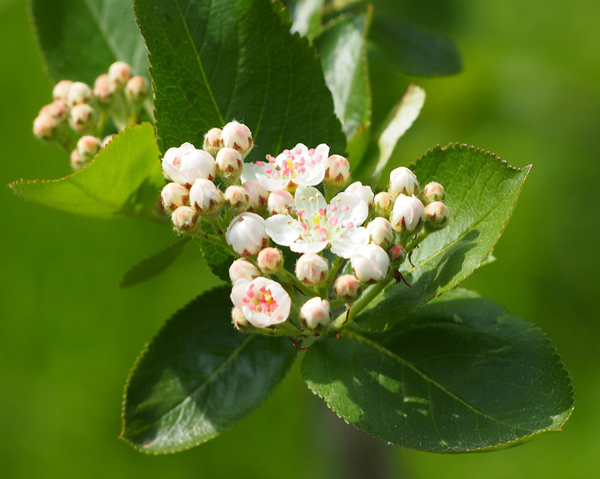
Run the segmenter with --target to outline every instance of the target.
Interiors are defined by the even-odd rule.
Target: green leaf
[[[370,58],[386,67],[395,69],[405,74],[414,76],[431,77],[457,74],[462,68],[460,54],[453,43],[446,38],[428,33],[419,29],[399,22],[393,19],[375,16],[370,36]]]
[[[345,140],[340,124],[333,111],[333,102],[324,80],[320,61],[306,39],[290,33],[288,24],[278,10],[281,6],[269,0],[215,0],[211,2],[196,0],[135,0],[136,16],[150,53],[151,73],[155,88],[155,110],[160,148],[163,152],[169,147],[178,146],[185,141],[201,146],[205,132],[214,127],[220,127],[233,118],[243,122],[252,130],[256,145],[248,160],[263,158],[268,153],[275,154],[300,142],[310,145],[328,143],[334,151],[345,151]]]
[[[71,213],[104,218],[112,218],[124,216],[136,216],[154,220],[159,219],[155,212],[160,198],[160,192],[164,184],[160,166],[159,155],[152,125],[146,123],[141,125],[130,127],[117,135],[105,148],[101,150],[93,161],[84,168],[66,177],[55,180],[21,180],[9,185],[16,193],[34,202]]]
[[[182,237],[175,243],[146,258],[126,272],[120,284],[120,288],[125,288],[140,284],[149,280],[159,275],[175,262],[189,241],[190,237]]]
[[[402,267],[403,274],[412,287],[408,287],[402,283],[392,285],[385,288],[356,319],[363,328],[381,330],[398,323],[415,309],[435,297],[454,288],[478,268],[494,247],[503,231],[511,215],[522,186],[530,168],[517,169],[509,166],[494,155],[465,145],[452,144],[443,148],[437,147],[427,152],[412,168],[422,186],[431,181],[440,182],[446,188],[446,203],[450,210],[450,218],[447,226],[442,230],[429,235],[412,256],[413,267],[407,260]]]
[[[289,11],[292,21],[291,31],[310,38],[314,37],[320,33],[323,11],[324,0],[282,0],[282,2]]]
[[[366,50],[366,39],[372,14],[372,7],[366,13],[354,16],[343,16],[328,26],[324,32],[314,41],[320,53],[327,84],[332,93],[335,107],[335,112],[342,124],[345,135],[350,143],[358,133],[369,128],[371,119],[371,98]]]
[[[297,352],[286,338],[275,338],[259,335],[244,335],[235,330],[231,323],[230,287],[221,287],[204,293],[173,317],[146,348],[136,362],[127,382],[123,410],[123,429],[121,437],[141,451],[154,454],[175,452],[195,446],[212,439],[244,418],[264,402],[283,378],[297,356]]]
[[[40,45],[50,75],[55,82],[65,79],[82,81],[92,85],[96,77],[106,72],[112,63],[118,60],[129,63],[135,74],[148,77],[148,65],[147,52],[142,38],[134,20],[132,2],[127,0],[32,0],[31,9]]]
[[[203,257],[206,262],[215,276],[228,283],[230,282],[229,269],[232,263],[237,257],[233,255],[228,248],[226,248],[222,245],[212,243],[201,235],[197,235],[195,238],[200,248]],[[209,234],[215,234],[215,231],[211,224],[207,222],[202,222],[202,231]]]
[[[330,338],[312,345],[304,359],[301,369],[311,390],[325,399],[329,407],[352,425],[384,440],[408,448],[436,452],[463,452],[489,450],[516,445],[545,432],[559,431],[570,415],[574,402],[570,379],[549,339],[530,323],[509,314],[500,306],[469,291],[455,290],[421,308],[399,325],[385,333],[363,333],[347,330],[341,339]]]

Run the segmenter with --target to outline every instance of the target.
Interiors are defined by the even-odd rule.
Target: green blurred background
[[[440,478],[597,478],[600,470],[600,329],[598,325],[600,214],[596,197],[600,171],[598,140],[600,136],[600,3],[596,0],[406,1],[376,1],[377,10],[453,38],[463,54],[465,71],[456,77],[430,80],[411,79],[425,88],[429,96],[422,115],[395,152],[397,161],[407,163],[435,144],[460,141],[494,151],[515,166],[534,165],[513,217],[495,252],[498,261],[478,271],[466,284],[538,325],[552,337],[572,375],[577,391],[577,407],[563,434],[549,434],[523,446],[502,452],[468,455],[431,455],[383,445],[348,427],[306,390],[296,369],[259,411],[214,441],[183,454],[160,457],[145,457],[119,440],[121,391],[127,372],[140,350],[171,313],[216,282],[192,248],[161,278],[129,290],[118,289],[119,279],[129,266],[173,240],[170,229],[136,220],[102,221],[72,216],[35,206],[14,196],[7,187],[0,188],[2,211],[0,239],[0,373],[0,469],[3,478],[232,478]],[[35,141],[31,133],[31,123],[42,105],[50,101],[52,85],[43,70],[24,0],[0,0],[0,185],[21,178],[57,178],[69,173],[68,158],[56,147]],[[375,116],[381,118],[404,91],[408,79],[379,69],[372,70]]]

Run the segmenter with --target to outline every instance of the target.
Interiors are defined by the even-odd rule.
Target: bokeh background
[[[376,0],[376,10],[453,38],[462,52],[465,70],[458,76],[439,79],[408,79],[381,69],[372,70],[375,118],[383,117],[411,80],[426,88],[428,99],[422,115],[395,152],[397,162],[409,163],[434,144],[460,141],[494,151],[515,166],[534,165],[512,219],[495,252],[498,261],[476,272],[466,284],[540,326],[552,337],[574,379],[578,405],[562,434],[547,434],[524,446],[500,452],[469,455],[432,455],[379,444],[349,427],[327,410],[305,389],[297,368],[261,409],[216,440],[181,455],[158,457],[144,456],[117,439],[120,429],[120,406],[124,379],[137,354],[171,313],[216,282],[192,248],[162,277],[127,291],[117,288],[122,275],[131,265],[173,240],[168,228],[135,220],[104,221],[66,215],[20,200],[6,187],[0,187],[0,468],[5,478],[249,478],[464,478],[592,478],[600,471],[600,330],[598,323],[600,222],[598,195],[600,176],[600,3],[596,0],[418,1]],[[45,74],[29,21],[26,0],[0,0],[0,185],[21,178],[57,178],[69,173],[68,158],[56,147],[35,141],[30,126],[39,108],[50,100],[52,85]]]

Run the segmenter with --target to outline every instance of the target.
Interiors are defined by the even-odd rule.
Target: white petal
[[[247,288],[250,283],[248,280],[240,279],[233,285],[232,292],[230,296],[232,302],[234,306],[242,310],[245,306],[243,299],[246,295]]]
[[[318,253],[326,248],[329,243],[327,241],[323,242],[307,242],[303,240],[297,240],[290,246],[290,250],[297,253]]]
[[[267,327],[271,325],[271,317],[264,313],[257,312],[253,312],[248,316],[250,317],[246,316],[249,323],[258,328],[262,328]]]
[[[336,211],[329,214],[338,219],[340,223],[345,224],[349,222],[353,223],[355,227],[362,225],[368,216],[368,204],[358,196],[353,194],[343,192],[335,196],[331,202],[331,206],[336,205]]]
[[[264,173],[264,167],[259,166],[254,163],[244,163],[242,172],[241,179],[243,183],[249,181],[258,181],[257,174]]]
[[[284,246],[289,246],[293,244],[300,235],[301,228],[296,220],[291,217],[292,216],[279,214],[271,217],[266,220],[266,231],[273,241],[278,244]]]
[[[337,238],[332,241],[331,251],[338,256],[348,259],[358,250],[369,244],[369,235],[365,227],[359,227],[348,230],[344,230],[344,238]]]
[[[295,203],[297,211],[303,210],[303,218],[310,219],[315,213],[319,212],[319,210],[327,208],[327,204],[321,192],[317,189],[311,186],[301,186],[296,190],[295,197]]]

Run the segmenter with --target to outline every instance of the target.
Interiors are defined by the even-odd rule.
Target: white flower
[[[258,268],[245,259],[241,258],[234,261],[231,265],[229,269],[229,275],[232,282],[234,284],[239,280],[243,279],[249,281],[261,276]]]
[[[383,280],[387,275],[390,263],[389,257],[385,250],[376,244],[369,244],[356,252],[351,258],[351,263],[354,273],[359,280],[363,282],[375,282]]]
[[[276,325],[285,322],[289,316],[291,307],[291,298],[279,283],[263,277],[259,277],[251,281],[243,279],[237,281],[233,287],[231,295],[231,299],[235,307],[241,310],[249,323],[258,328],[263,328]]]
[[[195,180],[201,178],[211,180],[215,178],[215,162],[212,156],[207,152],[197,149],[190,143],[186,142],[178,148],[170,148],[166,153],[162,161],[162,165],[163,171],[166,177],[173,181],[189,187],[193,184]]]
[[[267,233],[275,243],[285,246],[289,246],[292,251],[300,253],[318,253],[330,245],[333,253],[344,258],[349,258],[355,250],[367,244],[369,240],[368,234],[365,228],[361,226],[368,216],[368,205],[356,195],[341,193],[334,197],[328,206],[322,194],[315,187],[298,187],[295,196],[295,203],[297,219],[289,215],[276,215],[267,219]]]
[[[408,196],[415,194],[419,188],[419,184],[416,175],[409,169],[405,167],[399,167],[390,172],[390,180],[389,191],[392,196],[396,198],[399,194],[410,195]]]
[[[401,194],[396,198],[390,220],[391,225],[396,231],[401,232],[406,231],[410,233],[417,231],[426,220],[426,216],[425,209],[422,203],[417,197]]]
[[[300,309],[300,319],[309,329],[314,330],[320,325],[324,327],[328,326],[330,322],[330,305],[328,301],[318,297],[314,297],[306,302]]]
[[[254,256],[263,248],[267,245],[268,237],[265,228],[265,220],[260,216],[254,213],[245,212],[233,218],[226,232],[226,239],[228,244],[239,254],[246,256]]]
[[[212,181],[200,178],[195,180],[190,190],[189,199],[191,206],[197,210],[199,214],[207,215],[219,213],[224,203],[223,193],[216,187]]]
[[[295,268],[296,275],[301,282],[307,285],[314,286],[318,285],[324,281],[329,270],[329,266],[326,259],[319,255],[314,253],[305,253],[297,261]]]
[[[329,152],[329,146],[322,144],[310,150],[303,144],[298,144],[291,150],[285,150],[275,158],[271,156],[267,157],[267,162],[260,161],[245,164],[242,178],[243,182],[251,180],[258,181],[267,191],[283,190],[292,185],[307,186],[317,185],[323,181]]]
[[[394,239],[394,234],[391,225],[387,219],[380,217],[375,217],[367,226],[367,231],[369,234],[370,238],[373,243],[383,247],[392,243]]]
[[[354,182],[346,188],[345,192],[349,194],[356,195],[370,207],[373,203],[374,198],[374,194],[370,186],[361,184],[363,182]]]

